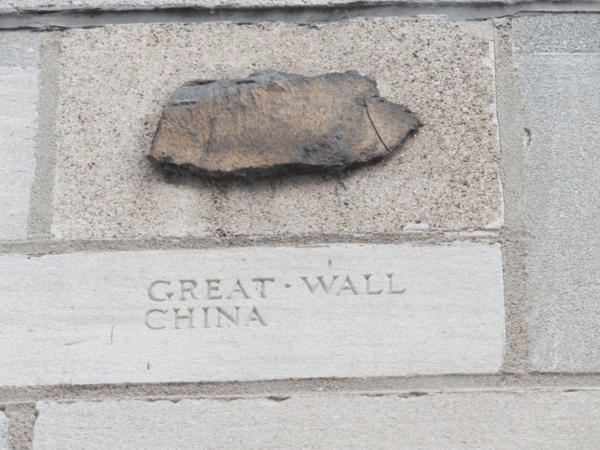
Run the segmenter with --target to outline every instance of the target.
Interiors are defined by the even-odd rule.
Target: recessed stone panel
[[[193,381],[219,381],[321,377],[353,377],[455,373],[491,373],[499,371],[503,360],[504,326],[501,257],[499,244],[458,243],[439,245],[337,245],[309,248],[258,248],[124,252],[29,257],[21,255],[0,256],[2,299],[0,321],[0,385],[30,385]]]
[[[315,233],[400,232],[407,223],[429,224],[431,230],[475,229],[502,225],[502,207],[490,23],[465,26],[454,22],[425,19],[379,19],[350,21],[319,27],[309,27],[278,23],[239,26],[230,24],[113,26],[65,31],[62,43],[54,222],[51,230],[56,238],[87,239],[158,236],[273,235],[283,233]],[[147,159],[163,108],[176,90],[185,83],[242,78],[267,68],[311,77],[333,72],[357,71],[372,76],[382,97],[411,109],[423,125],[397,152],[381,164],[338,175],[308,175],[227,182],[181,177],[168,184]],[[298,102],[297,108],[302,112],[308,105]]]

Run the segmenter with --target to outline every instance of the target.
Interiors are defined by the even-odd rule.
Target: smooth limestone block
[[[97,239],[114,237],[264,235],[303,233],[399,232],[409,222],[429,223],[431,230],[496,227],[502,224],[502,195],[498,164],[499,160],[490,22],[473,25],[430,19],[381,19],[348,21],[320,27],[305,27],[282,22],[242,26],[223,23],[196,25],[130,25],[65,31],[62,41],[54,222],[51,230],[57,239]],[[240,78],[267,68],[308,76],[353,70],[373,76],[382,97],[411,109],[424,126],[384,163],[339,176],[309,175],[229,182],[184,178],[168,183],[147,159],[163,108],[179,87],[188,82]]]
[[[31,190],[35,169],[35,142],[38,120],[40,45],[40,35],[20,32],[0,32],[0,158],[3,162],[0,166],[0,240],[26,239],[27,229]]]
[[[4,412],[0,411],[0,450],[10,450],[9,442],[8,440],[9,420]]]
[[[600,174],[598,170],[600,163],[600,41],[598,17],[560,15],[522,18],[513,20],[513,36],[516,68],[521,81],[529,136],[524,149],[526,162],[522,188],[526,229],[533,237],[527,260],[527,297],[530,302],[529,330],[533,369],[543,371],[597,371],[600,367],[600,278],[600,253],[597,248],[600,241]]]
[[[323,394],[283,396],[267,398],[228,398],[165,400],[114,400],[95,402],[38,403],[39,416],[35,424],[33,450],[61,450],[166,449],[208,448],[213,449],[433,449],[568,449],[596,449],[600,436],[600,393],[596,390],[571,392],[548,391],[460,392],[453,393]]]
[[[501,253],[498,244],[457,242],[437,245],[336,245],[308,248],[293,247],[65,254],[38,258],[10,254],[0,257],[2,299],[0,321],[0,385],[31,385],[145,382],[216,381],[327,377],[360,377],[420,374],[495,373],[503,362],[504,316]]]

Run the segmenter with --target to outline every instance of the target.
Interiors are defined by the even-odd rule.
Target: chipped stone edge
[[[8,439],[9,449],[14,450],[30,450],[32,447],[34,427],[38,414],[36,404],[31,402],[22,402],[20,403],[10,403],[3,406],[1,408],[9,419],[8,430]]]
[[[498,157],[502,156],[500,135],[501,129],[498,116],[497,67],[496,53],[497,51],[495,35],[495,24],[494,20],[487,20],[483,21],[458,21],[462,29],[467,33],[489,43],[489,52],[488,59],[483,62],[492,71],[492,75],[494,86],[495,101],[490,111],[493,115],[495,124],[497,128],[497,139]],[[501,230],[505,223],[504,188],[501,175],[498,180],[499,186],[499,196],[500,204],[495,218],[490,222],[484,226],[484,230],[494,231]]]
[[[424,226],[416,232],[409,227],[408,231],[388,234],[380,233],[324,234],[248,236],[199,237],[178,238],[174,237],[138,239],[67,240],[49,239],[22,241],[0,241],[0,255],[9,254],[23,254],[34,256],[65,254],[69,253],[162,250],[227,248],[240,247],[279,247],[283,246],[304,247],[327,246],[333,244],[383,244],[444,245],[457,241],[467,241],[475,243],[499,243],[503,245],[506,240],[520,239],[524,237],[512,232],[482,229],[447,231],[426,231]]]
[[[10,420],[8,416],[5,412],[6,412],[6,407],[0,406],[0,450],[10,450],[8,434],[9,435]]]
[[[342,378],[327,378],[266,380],[239,382],[187,382],[141,383],[85,385],[63,385],[16,387],[0,387],[0,408],[8,411],[14,405],[26,405],[32,409],[33,402],[46,401],[54,402],[63,401],[100,401],[108,399],[168,399],[191,398],[237,398],[246,396],[265,397],[274,395],[283,396],[311,393],[371,393],[418,392],[428,393],[439,392],[484,391],[524,389],[559,389],[570,391],[600,389],[600,373],[576,374],[538,373],[534,374],[480,374],[462,375],[458,374],[396,377]]]
[[[499,123],[500,143],[502,157],[501,174],[503,189],[503,207],[505,218],[504,229],[514,237],[504,241],[502,248],[504,281],[506,349],[503,372],[525,373],[531,370],[530,353],[530,342],[527,323],[528,311],[526,289],[526,258],[528,246],[528,239],[523,222],[525,206],[522,202],[522,193],[525,182],[523,143],[522,137],[525,120],[525,113],[519,78],[514,67],[513,48],[511,33],[511,19],[496,19],[494,23],[496,58],[496,78],[497,114]]]
[[[57,129],[56,129],[59,98],[60,58],[61,32],[51,32],[44,39],[42,45],[42,60],[40,74],[40,102],[38,111],[39,123],[36,139],[35,158],[35,175],[30,197],[30,208],[27,235],[29,239],[37,239],[50,238],[53,213],[53,197],[55,181],[56,163]]]

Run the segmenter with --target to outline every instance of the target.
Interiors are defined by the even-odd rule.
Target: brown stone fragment
[[[419,127],[418,119],[406,108],[381,98],[373,78],[355,72],[337,73],[308,77],[274,71],[262,71],[241,79],[221,80],[210,83],[185,85],[178,89],[164,109],[149,157],[168,174],[181,168],[200,175],[213,178],[266,176],[276,174],[338,170],[378,161],[400,146],[409,133]]]

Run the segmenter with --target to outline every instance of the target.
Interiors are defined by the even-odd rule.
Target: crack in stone
[[[382,138],[370,115],[368,106],[366,102],[366,97],[363,101],[367,114],[367,116],[377,135],[379,139],[387,151],[390,152],[390,150],[385,143]]]

